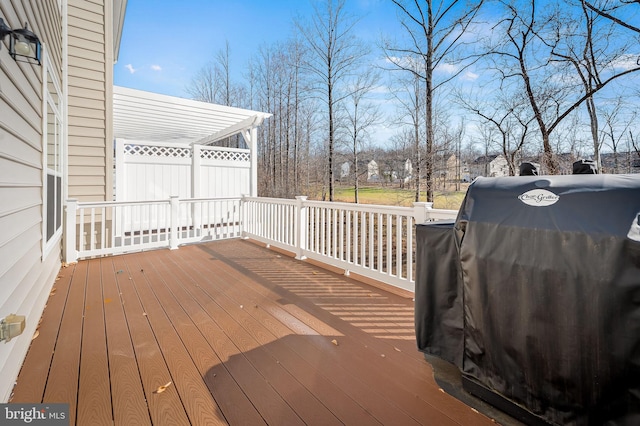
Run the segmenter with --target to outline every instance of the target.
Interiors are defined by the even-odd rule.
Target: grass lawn
[[[365,204],[374,204],[404,206],[412,206],[415,196],[415,192],[411,190],[388,187],[374,186],[376,187],[363,187],[359,188],[359,202]],[[466,192],[466,186],[463,191],[435,192],[434,208],[443,209],[459,209]],[[335,187],[335,201],[350,202],[354,202],[354,187]],[[426,194],[421,194],[421,201],[426,201]]]

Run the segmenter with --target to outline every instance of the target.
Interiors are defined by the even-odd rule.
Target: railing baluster
[[[95,248],[95,208],[91,208],[90,223],[90,233],[91,231],[90,238],[90,250],[94,250]]]
[[[106,223],[105,225],[106,219],[106,211],[105,207],[102,207],[100,212],[101,216],[101,220],[100,239],[100,248],[104,250],[105,244],[105,233]]]
[[[79,251],[82,252],[86,251],[86,242],[84,232],[85,234],[85,220],[84,218],[85,208],[81,207],[79,207],[79,241],[80,247]]]
[[[392,237],[393,233],[392,222],[392,216],[389,212],[386,216],[387,216],[386,236],[387,242],[387,249],[386,258],[387,256],[386,271],[387,275],[392,276]]]
[[[375,245],[374,232],[374,216],[373,212],[369,212],[369,236],[368,240],[369,252],[369,257],[368,268],[373,270],[375,265],[374,258],[374,249]]]

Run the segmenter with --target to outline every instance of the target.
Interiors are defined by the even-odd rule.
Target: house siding
[[[111,200],[113,196],[112,174],[105,172],[113,168],[113,145],[111,112],[113,89],[113,40],[112,2],[108,0],[69,0],[68,5],[69,56],[68,103],[68,173],[69,179],[68,196],[82,201],[98,201]]]
[[[8,54],[8,37],[0,51],[0,197],[2,201],[0,205],[0,319],[12,313],[26,316],[26,327],[24,333],[8,342],[0,344],[0,401],[7,401],[42,312],[52,285],[61,265],[60,257],[61,249],[59,240],[45,256],[43,252],[43,182],[42,87],[43,67],[14,61]],[[11,28],[20,28],[28,21],[29,29],[39,36],[47,52],[57,79],[62,82],[63,37],[61,8],[58,0],[16,1],[0,2],[0,15]]]

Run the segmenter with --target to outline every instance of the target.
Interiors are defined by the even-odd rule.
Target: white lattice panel
[[[180,147],[162,146],[147,145],[125,144],[125,155],[140,156],[174,158],[191,158],[192,154],[192,149]]]
[[[207,150],[203,149],[201,152],[201,159],[214,160],[233,161],[250,162],[250,154],[247,152],[232,151],[216,150]]]

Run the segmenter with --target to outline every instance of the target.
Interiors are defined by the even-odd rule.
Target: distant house
[[[380,180],[380,175],[378,163],[374,160],[370,160],[367,164],[367,181],[370,182],[376,182]]]
[[[361,181],[364,177],[366,171],[366,182],[375,182],[379,180],[380,173],[378,165],[375,160],[358,160],[357,168],[358,174],[358,180]],[[339,171],[338,171],[340,179],[353,179],[353,174],[356,170],[353,166],[353,161],[349,160],[339,164]]]
[[[507,159],[501,154],[496,154],[494,155],[490,155],[477,157],[469,166],[469,178],[472,180],[479,176],[490,177],[494,177],[509,176],[509,169]]]
[[[349,176],[351,171],[351,163],[350,161],[346,161],[340,164],[340,179],[345,178]]]

